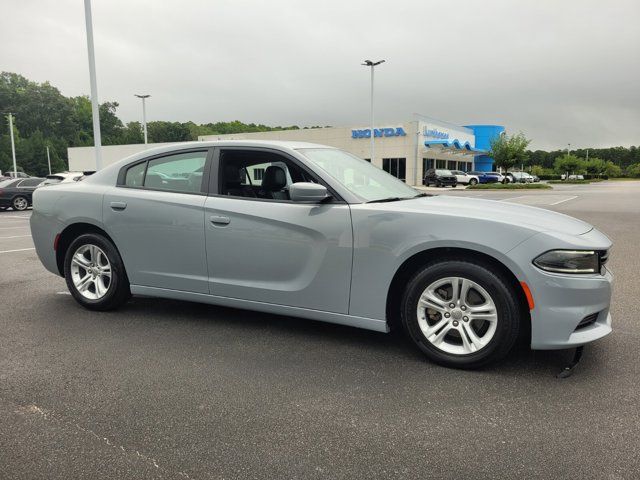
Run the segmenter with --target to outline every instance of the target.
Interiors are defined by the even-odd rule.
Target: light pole
[[[48,168],[49,174],[50,176],[52,172],[51,169],[50,154],[49,147],[47,144],[46,148],[47,158],[48,164]]]
[[[567,151],[567,155],[570,155],[570,149],[571,145],[570,143],[566,144],[568,145]]]
[[[17,166],[16,161],[15,146],[13,128],[13,118],[12,113],[9,112],[8,115],[10,134],[10,138],[12,151],[12,155],[14,172],[14,177],[17,177]]]
[[[370,60],[365,60],[361,65],[370,67],[371,75],[371,114],[371,163],[374,164],[375,144],[374,114],[374,72],[375,66],[379,65],[385,62],[385,60],[380,60],[375,62]]]
[[[97,85],[93,36],[91,6],[91,0],[84,0],[87,42],[91,92],[93,126],[94,140],[94,147],[96,163],[96,170],[100,170],[102,165],[101,148],[101,137],[99,115],[99,106],[97,94]]]
[[[145,144],[149,143],[147,141],[147,132],[146,111],[146,98],[148,98],[151,96],[148,94],[134,94],[134,96],[139,98],[142,99],[143,119],[144,142]]]

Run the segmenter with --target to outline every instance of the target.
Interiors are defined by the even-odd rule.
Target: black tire
[[[511,350],[518,338],[521,321],[521,313],[517,300],[517,294],[500,272],[496,272],[488,265],[458,258],[437,260],[421,268],[408,283],[401,301],[401,320],[404,331],[422,352],[432,361],[447,367],[467,369],[479,368],[502,358]],[[428,340],[419,325],[417,311],[419,298],[427,287],[438,280],[454,276],[466,278],[478,284],[488,292],[494,302],[497,313],[497,323],[495,333],[485,346],[476,352],[465,354],[453,354],[439,349]]]
[[[70,245],[66,252],[64,262],[64,274],[67,286],[71,294],[78,303],[89,310],[106,311],[115,309],[126,303],[131,296],[129,283],[125,268],[121,258],[116,248],[111,241],[99,234],[91,233],[87,233],[76,238]],[[111,266],[111,278],[106,293],[100,299],[89,299],[82,295],[73,282],[72,276],[71,265],[73,256],[79,248],[86,245],[94,245],[100,248],[106,255]]]
[[[470,178],[469,185],[473,186],[478,184],[478,181],[474,178],[472,178],[471,180]]]
[[[12,208],[17,211],[23,211],[27,209],[29,205],[28,199],[25,197],[20,195],[13,198],[12,203]]]

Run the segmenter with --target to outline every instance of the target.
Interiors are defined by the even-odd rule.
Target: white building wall
[[[426,119],[418,121],[383,124],[375,128],[402,128],[406,135],[402,136],[384,136],[375,138],[375,157],[372,163],[379,168],[383,168],[383,158],[405,158],[405,180],[409,185],[421,184],[423,176],[423,158],[439,160],[473,162],[473,156],[429,149],[424,146],[425,140],[436,140],[445,135],[448,140],[458,139],[461,143],[468,142],[475,147],[475,138],[472,130],[437,120]],[[370,138],[353,138],[352,130],[369,130],[367,125],[351,126],[234,134],[200,136],[198,140],[203,141],[238,139],[300,141],[322,144],[342,149],[362,158],[370,158]],[[131,145],[102,146],[103,163],[105,166],[144,150],[167,144],[135,144]],[[76,147],[68,149],[69,169],[82,171],[95,169],[95,160],[93,147]]]

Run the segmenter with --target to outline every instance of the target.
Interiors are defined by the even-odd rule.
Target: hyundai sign
[[[402,127],[397,127],[393,128],[386,128],[374,129],[374,137],[395,137],[406,136],[406,133]],[[365,138],[371,138],[371,129],[353,129],[352,132],[352,138],[356,139]]]

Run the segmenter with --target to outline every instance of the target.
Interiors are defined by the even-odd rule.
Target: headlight
[[[577,274],[591,274],[600,272],[600,265],[599,256],[596,251],[555,250],[554,250],[545,253],[536,258],[533,262],[536,266],[547,272]]]

